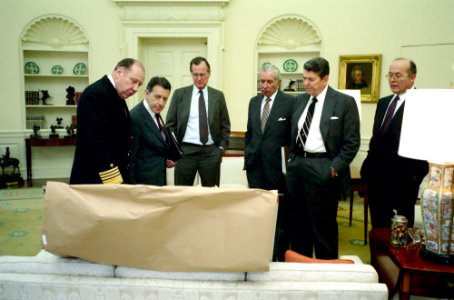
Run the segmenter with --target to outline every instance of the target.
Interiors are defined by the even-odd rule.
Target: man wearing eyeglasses
[[[366,182],[373,228],[390,228],[394,209],[400,215],[404,215],[408,220],[408,227],[414,227],[414,207],[417,199],[419,187],[428,170],[428,165],[426,161],[405,158],[398,155],[399,142],[406,97],[406,91],[413,88],[417,70],[414,62],[407,58],[397,58],[391,63],[387,77],[393,94],[379,100],[374,118],[373,135],[370,142],[368,154],[361,168],[361,176]]]
[[[203,57],[196,57],[190,61],[190,70],[194,84],[175,90],[169,108],[166,121],[169,129],[176,133],[177,139],[181,146],[183,154],[175,168],[175,185],[192,186],[194,181],[197,171],[200,176],[202,186],[219,186],[220,180],[220,166],[224,150],[227,146],[230,133],[230,120],[223,92],[207,86],[211,72],[209,62]]]

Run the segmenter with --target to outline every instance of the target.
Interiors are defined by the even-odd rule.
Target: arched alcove
[[[39,47],[43,47],[47,46],[54,49],[61,49],[67,47],[72,47],[79,46],[88,47],[88,40],[82,29],[74,22],[66,17],[55,15],[47,15],[38,18],[31,22],[25,29],[21,39],[21,43],[23,47],[31,47],[35,46]]]
[[[319,34],[314,25],[313,25],[308,21],[298,16],[290,15],[292,16],[283,16],[270,21],[263,29],[259,35],[257,42],[258,50],[262,51],[274,49],[280,49],[290,51],[303,50],[306,48],[310,47],[314,50],[316,49],[320,50],[321,39]]]
[[[257,58],[257,71],[265,63],[272,63],[280,69],[282,77],[282,84],[281,89],[289,88],[291,93],[300,93],[305,91],[302,85],[302,65],[309,59],[320,55],[321,45],[321,37],[316,27],[310,22],[301,16],[293,15],[284,15],[272,20],[265,25],[258,35],[256,48]],[[289,85],[293,82],[292,86]]]

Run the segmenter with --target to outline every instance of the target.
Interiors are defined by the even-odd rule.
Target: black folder
[[[182,154],[182,151],[174,133],[170,130],[167,128],[166,127],[169,138],[169,149],[167,153],[166,154],[166,158],[175,162],[176,161],[180,159]]]

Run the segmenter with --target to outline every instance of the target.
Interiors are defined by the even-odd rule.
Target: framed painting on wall
[[[347,89],[360,90],[362,102],[377,102],[379,98],[380,82],[380,73],[382,56],[378,54],[379,55],[341,55],[339,61],[339,89]]]

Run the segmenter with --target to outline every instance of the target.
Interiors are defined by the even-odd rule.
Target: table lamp
[[[399,149],[399,155],[411,158],[429,161],[429,169],[428,180],[423,189],[421,204],[425,237],[425,244],[421,250],[422,256],[433,261],[450,264],[454,263],[454,248],[453,213],[454,209],[453,192],[454,146],[454,136],[453,132],[454,126],[454,89],[413,89],[407,91],[407,95],[402,125]]]

